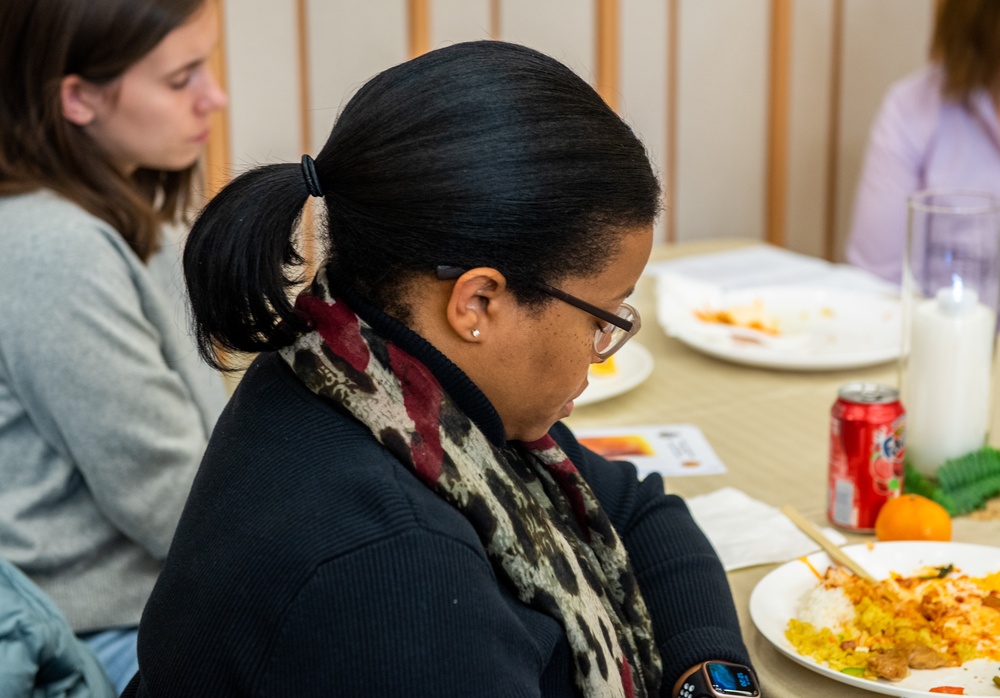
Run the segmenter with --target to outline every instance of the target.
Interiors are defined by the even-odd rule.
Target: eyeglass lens
[[[629,304],[622,304],[616,312],[618,316],[633,323],[633,331],[627,331],[608,322],[602,329],[596,331],[594,343],[594,349],[597,356],[602,359],[608,358],[624,345],[639,329],[639,315]]]

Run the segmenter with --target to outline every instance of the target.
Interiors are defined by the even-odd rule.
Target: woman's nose
[[[199,100],[198,105],[199,109],[206,113],[214,112],[223,108],[228,104],[228,97],[216,78],[213,72],[209,70],[207,73],[207,80],[204,92]]]

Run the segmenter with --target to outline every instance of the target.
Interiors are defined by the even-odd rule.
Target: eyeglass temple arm
[[[563,301],[595,316],[627,332],[631,332],[634,323],[598,307],[586,302],[559,289],[540,282],[539,284],[546,292]]]
[[[603,320],[627,332],[632,332],[634,323],[586,302],[559,289],[539,282],[538,286],[547,293]],[[460,267],[440,265],[435,268],[438,280],[453,280],[461,276],[465,270]]]
[[[436,266],[436,275],[439,280],[453,280],[459,278],[465,271],[463,268],[454,266],[442,265]]]

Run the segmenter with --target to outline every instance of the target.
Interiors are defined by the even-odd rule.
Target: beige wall
[[[612,58],[617,68],[617,107],[644,140],[666,187],[665,200],[671,205],[658,225],[658,235],[683,240],[732,236],[766,240],[768,195],[768,127],[774,105],[770,93],[771,19],[778,0],[301,0],[224,0],[226,74],[231,98],[227,133],[232,170],[237,172],[253,164],[297,160],[302,151],[318,152],[343,102],[371,75],[410,56],[411,5],[427,7],[429,19],[426,42],[432,48],[463,40],[494,37],[527,44],[562,60],[593,84],[597,71],[598,1],[610,2],[618,18],[618,47]],[[934,0],[788,0],[791,24],[788,70],[788,127],[780,136],[787,146],[783,212],[784,238],[789,248],[821,256],[829,248],[840,258],[868,128],[887,84],[924,63]],[[306,79],[300,80],[300,13],[305,12]],[[833,91],[830,83],[839,70],[841,90]],[[672,83],[677,103],[668,100]]]

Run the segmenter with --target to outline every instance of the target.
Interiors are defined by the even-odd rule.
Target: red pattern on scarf
[[[439,384],[428,369],[394,344],[387,342],[387,349],[392,370],[400,382],[407,415],[414,421],[416,433],[411,435],[411,448],[415,472],[431,489],[435,489],[442,470],[444,452],[440,438],[440,416],[443,394]]]
[[[588,521],[586,506],[579,482],[582,477],[573,463],[566,457],[559,462],[550,464],[545,460],[547,468],[569,501],[575,517],[587,543],[591,544],[590,528]],[[558,446],[552,437],[547,434],[536,441],[523,443],[527,449],[539,452],[543,452]]]
[[[622,658],[621,675],[625,698],[633,698],[634,694],[634,689],[630,666],[628,660],[623,654]]]
[[[371,359],[367,345],[360,336],[360,322],[358,316],[343,303],[327,303],[311,294],[300,294],[297,299],[295,305],[308,319],[311,325],[335,354],[345,359],[358,372],[365,372]]]

